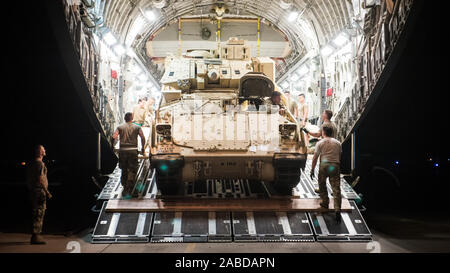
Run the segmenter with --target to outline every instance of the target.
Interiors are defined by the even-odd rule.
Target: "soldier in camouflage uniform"
[[[146,101],[147,100],[141,99],[138,100],[138,105],[136,105],[133,109],[132,116],[133,114],[133,124],[137,125],[141,127],[144,126],[147,114],[147,110]]]
[[[340,215],[342,196],[341,198],[340,177],[340,166],[341,144],[339,141],[331,137],[333,133],[333,127],[326,125],[322,127],[322,135],[323,139],[317,143],[313,159],[311,173],[311,179],[314,179],[314,171],[319,157],[320,155],[320,162],[318,178],[319,190],[319,194],[322,201],[319,206],[328,209],[329,203],[329,199],[326,184],[326,179],[328,178],[333,191],[334,207],[336,214],[336,219],[339,223],[341,219]]]
[[[123,199],[130,199],[134,185],[138,167],[138,152],[137,137],[140,136],[141,140],[142,154],[144,154],[145,138],[141,127],[132,123],[133,119],[133,114],[129,112],[125,114],[125,123],[119,126],[115,131],[113,135],[113,144],[115,144],[118,138],[120,138],[119,161],[119,167],[122,171],[121,178],[121,183],[123,187],[122,195]]]
[[[29,165],[27,172],[27,183],[30,194],[31,201],[32,205],[32,218],[33,223],[32,230],[31,244],[44,244],[46,243],[41,236],[42,229],[46,207],[46,199],[52,197],[48,190],[47,169],[44,162],[42,160],[46,153],[45,148],[41,145],[37,145],[35,151],[35,159]]]
[[[279,106],[279,114],[281,115],[285,115],[286,111],[286,110],[285,106],[281,103],[281,93],[277,91],[274,91],[271,96],[271,97],[265,100],[264,104],[267,106],[269,114],[272,111],[271,106],[275,106],[273,105]]]

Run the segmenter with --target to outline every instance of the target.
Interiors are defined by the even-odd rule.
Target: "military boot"
[[[45,242],[40,234],[33,234],[30,241],[30,244],[33,244],[42,245],[47,243]]]
[[[328,209],[329,208],[329,204],[328,203],[320,202],[320,207],[325,208],[323,209]]]

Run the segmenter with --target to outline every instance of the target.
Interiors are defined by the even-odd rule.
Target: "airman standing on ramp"
[[[314,172],[319,156],[320,156],[319,174],[318,175],[319,193],[321,200],[320,206],[327,209],[329,205],[329,199],[326,184],[326,179],[328,178],[333,191],[334,207],[336,214],[336,219],[339,223],[340,219],[341,202],[342,202],[340,183],[340,168],[341,144],[339,141],[331,137],[333,133],[333,128],[327,124],[322,127],[322,133],[323,139],[316,144],[316,148],[312,163],[311,174],[311,180],[314,176]]]
[[[121,178],[121,183],[123,187],[122,198],[130,200],[138,169],[138,144],[137,139],[139,135],[141,139],[142,154],[144,154],[145,138],[141,127],[132,123],[133,119],[133,114],[129,112],[125,114],[125,123],[118,126],[113,135],[113,146],[115,146],[116,141],[120,136],[119,161],[119,167],[122,171]]]

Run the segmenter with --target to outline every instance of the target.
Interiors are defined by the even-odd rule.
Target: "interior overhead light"
[[[295,82],[299,80],[299,76],[298,75],[294,73],[291,77],[290,80],[294,82]]]
[[[340,33],[333,41],[333,43],[339,47],[340,47],[347,43],[349,40],[347,35],[343,33]]]
[[[126,52],[126,53],[129,57],[133,57],[132,58],[136,56],[134,50],[132,48],[128,48]]]
[[[148,80],[146,75],[144,74],[143,74],[139,76],[138,79],[143,82],[146,82]]]
[[[145,12],[145,14],[146,18],[150,21],[152,21],[156,19],[156,15],[155,14],[152,10],[149,10]]]
[[[331,54],[334,50],[334,48],[328,45],[327,45],[321,49],[321,53],[323,56],[327,56]]]
[[[311,39],[315,39],[315,33],[311,24],[312,23],[308,21],[303,19],[304,18],[298,18],[298,22],[297,23],[299,26],[303,34]],[[308,51],[311,52],[313,51]]]
[[[138,65],[134,65],[131,69],[132,72],[137,75],[141,73],[142,70],[141,69]]]
[[[120,65],[114,62],[112,62],[110,63],[110,67],[112,70],[116,70],[116,71],[120,70]]]
[[[304,85],[304,81],[298,81],[295,85],[295,87],[299,88],[297,87],[302,87]]]
[[[295,11],[294,11],[290,13],[288,17],[288,21],[292,22],[296,20],[298,17],[299,13]]]
[[[290,86],[289,82],[285,81],[281,84],[281,85],[282,88],[286,89]]]
[[[107,45],[111,46],[112,45],[118,42],[117,41],[117,40],[111,32],[107,32],[103,37],[103,38]]]
[[[300,67],[297,71],[297,73],[301,76],[307,74],[309,71],[308,67],[307,67],[304,65]]]
[[[119,44],[115,46],[114,49],[115,53],[116,53],[120,56],[124,54],[126,51],[126,49],[120,44]]]
[[[157,87],[153,87],[151,90],[152,93],[156,93],[159,92],[158,88]]]
[[[134,41],[136,37],[142,30],[147,23],[148,25],[148,20],[145,15],[141,16],[140,16],[136,18],[131,27],[127,35],[126,34],[125,45],[128,47],[130,47]]]

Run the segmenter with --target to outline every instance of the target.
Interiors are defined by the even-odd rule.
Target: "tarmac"
[[[21,233],[0,233],[0,253],[398,253],[425,252],[429,253],[450,252],[450,235],[440,234],[431,234],[427,237],[415,239],[409,238],[394,238],[385,234],[373,231],[373,242],[311,242],[289,243],[172,243],[107,244],[94,244],[90,243],[91,235],[91,229],[80,232],[75,235],[68,236],[60,235],[44,235],[45,240],[47,241],[47,245],[29,245],[30,234]]]

